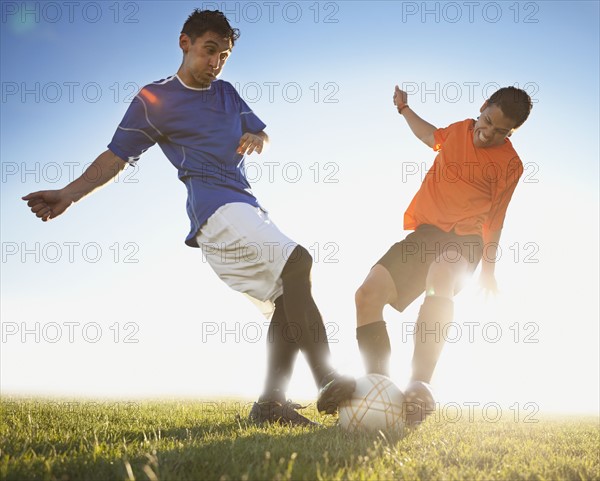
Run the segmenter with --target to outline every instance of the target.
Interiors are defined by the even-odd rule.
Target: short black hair
[[[184,24],[181,33],[189,36],[193,42],[199,37],[210,31],[229,39],[232,47],[240,35],[239,29],[231,27],[226,17],[221,11],[215,10],[215,11],[195,9],[190,15]]]
[[[533,106],[531,98],[524,90],[511,86],[499,89],[487,100],[488,104],[495,104],[500,108],[505,116],[516,122],[515,129],[521,126],[527,119]]]

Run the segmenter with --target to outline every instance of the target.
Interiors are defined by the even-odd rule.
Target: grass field
[[[494,422],[477,412],[464,413],[458,421],[456,414],[429,418],[419,429],[398,434],[349,434],[334,425],[334,419],[318,417],[311,407],[304,411],[326,424],[320,428],[256,427],[245,422],[251,404],[241,401],[213,402],[187,401],[99,402],[4,398],[1,402],[0,447],[0,480],[15,480],[334,480],[596,480],[600,479],[600,426],[598,417],[569,417],[519,416],[514,412],[505,412]]]

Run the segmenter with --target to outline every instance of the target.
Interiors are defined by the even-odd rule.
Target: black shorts
[[[426,279],[430,265],[438,258],[449,262],[458,261],[461,255],[468,261],[470,275],[475,270],[482,257],[483,249],[483,239],[478,235],[458,235],[452,231],[447,233],[433,225],[421,225],[413,232],[408,235],[404,240],[393,245],[377,263],[389,271],[394,281],[397,292],[397,301],[391,306],[401,312],[425,291]],[[461,289],[459,285],[456,292]]]

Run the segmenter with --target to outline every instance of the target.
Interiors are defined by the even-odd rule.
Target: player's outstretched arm
[[[127,163],[109,150],[99,155],[82,175],[62,189],[33,192],[21,198],[27,202],[33,213],[44,222],[62,214],[74,203],[95,191],[118,175]]]
[[[255,151],[259,154],[262,153],[263,148],[269,143],[269,138],[265,131],[260,131],[262,132],[254,133],[246,132],[240,139],[239,145],[237,151],[237,153],[242,155],[247,154],[249,155]]]
[[[434,136],[434,132],[437,128],[421,118],[408,106],[407,93],[400,89],[396,84],[393,100],[395,106],[400,114],[404,116],[408,124],[415,136],[431,148],[433,148],[435,143]]]

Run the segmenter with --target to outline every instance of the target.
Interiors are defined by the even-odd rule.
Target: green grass
[[[417,430],[396,434],[350,434],[333,425],[333,420],[318,417],[313,410],[307,409],[310,416],[326,423],[322,428],[255,427],[244,421],[250,406],[245,402],[155,401],[130,403],[101,401],[97,403],[82,401],[75,402],[6,398],[0,402],[0,480],[265,480],[486,480],[600,480],[600,425],[597,417],[545,417],[536,414],[537,422],[517,422],[506,414],[497,422],[489,422],[477,416],[471,423],[466,415],[460,422],[431,418]]]

